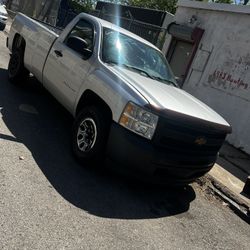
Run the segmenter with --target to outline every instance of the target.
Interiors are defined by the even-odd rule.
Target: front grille
[[[160,118],[155,134],[153,141],[154,145],[159,148],[159,150],[164,152],[169,155],[179,155],[180,158],[185,159],[186,163],[192,164],[197,161],[203,164],[207,162],[209,158],[214,158],[217,154],[225,139],[226,133],[225,131],[216,128],[216,125],[210,126],[207,124],[198,120],[189,121],[189,122],[180,120],[176,121],[164,118]],[[198,138],[204,138],[207,142],[203,145],[199,145],[195,143]]]

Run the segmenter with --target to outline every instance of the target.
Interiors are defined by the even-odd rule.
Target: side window
[[[66,45],[78,53],[82,54],[82,55],[86,53],[87,50],[89,54],[92,52],[94,43],[94,30],[93,25],[88,22],[84,20],[80,20],[74,27],[68,35],[64,42]]]

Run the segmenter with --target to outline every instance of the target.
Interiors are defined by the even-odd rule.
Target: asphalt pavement
[[[0,32],[0,209],[0,249],[250,249],[250,226],[236,215],[224,203],[203,191],[196,183],[182,188],[172,188],[143,183],[103,169],[95,170],[88,166],[82,166],[77,163],[72,156],[70,148],[70,133],[73,119],[33,77],[17,86],[12,85],[7,78],[7,66],[9,58],[9,52],[5,47],[6,33]]]

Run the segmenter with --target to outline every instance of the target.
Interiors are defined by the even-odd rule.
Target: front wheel
[[[105,149],[109,131],[110,122],[105,113],[100,107],[91,106],[83,109],[77,117],[75,121],[73,126],[72,137],[72,147],[74,156],[82,163],[90,163],[95,165],[101,162],[105,154]]]
[[[27,69],[25,68],[24,63],[24,54],[22,50],[20,49],[18,49],[13,52],[10,58],[8,66],[8,77],[11,82],[15,84],[19,84],[20,83],[28,77],[29,73]]]

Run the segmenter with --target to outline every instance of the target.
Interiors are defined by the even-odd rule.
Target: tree
[[[230,4],[233,3],[233,0],[212,0],[212,2],[219,3],[226,3]]]
[[[197,0],[195,1],[207,2],[222,3],[226,3],[230,4],[233,3],[233,0]]]
[[[90,0],[69,0],[69,5],[75,12],[79,13],[84,12],[89,12],[92,8],[93,10],[93,5],[94,1]]]
[[[135,6],[145,8],[157,9],[160,10],[167,11],[173,14],[176,12],[177,4],[178,0],[105,0],[108,2],[127,5]],[[93,9],[97,1],[98,0],[69,0],[69,4],[72,8],[74,10],[78,13],[81,12],[88,12],[92,9]],[[205,2],[226,3],[230,4],[236,1],[237,0],[195,0],[198,1]],[[250,0],[240,0],[240,4],[246,5]],[[239,4],[239,2],[236,3]]]
[[[146,8],[157,9],[165,11],[167,11],[174,14],[176,11],[176,5],[178,0],[167,0],[169,1],[163,0],[127,0],[129,1],[124,1],[128,4],[134,6],[142,7]]]

